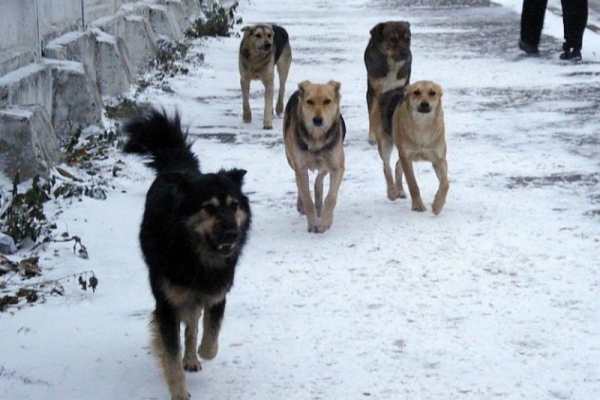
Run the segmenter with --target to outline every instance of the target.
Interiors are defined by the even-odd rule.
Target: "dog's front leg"
[[[383,132],[382,119],[382,114],[380,106],[378,97],[373,92],[371,96],[371,101],[368,108],[369,116],[369,133],[368,137],[370,142],[376,143],[381,136]]]
[[[185,377],[181,355],[179,334],[180,330],[179,326],[180,322],[176,316],[174,310],[167,306],[157,307],[154,313],[151,325],[153,332],[153,346],[155,353],[159,356],[172,400],[188,400],[189,396],[186,387]]]
[[[340,188],[344,172],[344,168],[345,167],[341,166],[337,168],[330,171],[330,186],[328,194],[325,200],[325,202],[322,215],[320,216],[319,229],[320,232],[323,232],[327,230],[331,227],[333,220],[333,215],[337,200],[338,193]]]
[[[187,310],[182,315],[182,319],[185,325],[185,341],[183,361],[183,369],[192,372],[198,372],[201,368],[201,364],[198,359],[197,352],[198,324],[202,309],[198,306]]]
[[[207,304],[204,309],[203,326],[203,334],[199,351],[200,356],[204,359],[209,360],[214,358],[218,351],[218,338],[225,309],[226,301],[224,297],[223,300],[215,304]]]
[[[447,174],[447,163],[445,159],[441,159],[433,163],[433,167],[437,177],[439,181],[439,186],[435,196],[434,201],[432,205],[432,210],[434,214],[438,215],[442,210],[444,206],[449,188],[449,184]]]
[[[243,107],[243,121],[247,123],[251,122],[252,118],[250,105],[249,101],[250,79],[246,78],[247,77],[242,77],[240,81],[242,93]]]
[[[319,172],[315,180],[314,190],[315,198],[315,205],[317,216],[318,217],[322,216],[323,200],[323,183],[324,179],[328,172],[327,170],[319,171]]]
[[[420,192],[414,173],[413,162],[406,157],[402,156],[400,158],[404,172],[411,197],[412,201],[412,210],[417,211],[425,211],[426,209],[421,198]]]
[[[268,75],[261,79],[265,87],[265,95],[264,102],[265,106],[264,108],[263,129],[272,129],[273,127],[272,123],[273,111],[274,85],[274,73],[271,69],[271,71]]]
[[[318,220],[316,209],[311,196],[309,185],[308,169],[298,169],[300,170],[295,170],[296,180],[299,198],[301,199],[305,214],[307,218],[308,228],[308,232],[315,233],[319,233],[319,229],[317,224]]]

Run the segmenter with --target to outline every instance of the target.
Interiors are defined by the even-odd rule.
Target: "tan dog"
[[[243,34],[239,54],[239,69],[241,77],[240,81],[241,85],[243,102],[243,122],[251,122],[252,118],[249,100],[250,81],[259,79],[265,86],[263,129],[272,129],[273,102],[274,92],[274,69],[277,68],[279,79],[279,89],[276,110],[277,115],[281,115],[283,111],[283,100],[285,92],[285,85],[292,60],[292,56],[288,33],[285,29],[276,25],[259,24],[251,26],[247,26],[242,29]]]
[[[400,197],[405,197],[402,185],[402,173],[404,172],[411,196],[412,202],[412,211],[423,211],[427,209],[422,201],[414,173],[413,166],[413,161],[427,161],[431,162],[439,182],[439,186],[432,205],[433,214],[439,214],[444,206],[449,188],[447,172],[445,131],[444,117],[441,98],[443,94],[441,87],[436,83],[424,80],[413,83],[404,89],[404,100],[395,110],[392,121],[394,141],[399,153],[399,161],[396,165],[396,179],[397,191]]]
[[[307,216],[308,232],[323,233],[331,227],[338,194],[345,168],[343,142],[346,130],[345,123],[340,112],[340,82],[330,81],[324,85],[304,81],[298,84],[299,89],[289,99],[284,112],[284,139],[286,156],[289,164],[294,171],[298,190],[297,208],[300,213]],[[309,186],[309,170],[318,172],[314,186],[315,201],[313,202]],[[323,204],[323,181],[328,172],[330,176],[329,192]]]
[[[368,87],[366,95],[369,117],[369,141],[375,143],[382,137],[391,137],[391,118],[397,104],[402,101],[404,87],[409,83],[411,71],[412,57],[410,48],[411,38],[410,24],[405,21],[389,21],[376,24],[370,31],[371,36],[364,53],[364,60],[367,71]]]

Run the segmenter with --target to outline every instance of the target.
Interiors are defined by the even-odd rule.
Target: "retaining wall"
[[[0,0],[0,26],[2,30],[0,37],[0,171],[10,179],[18,172],[22,181],[38,174],[46,175],[54,164],[61,161],[59,147],[74,134],[91,125],[101,126],[103,99],[125,92],[134,80],[135,72],[155,56],[157,49],[157,38],[180,39],[183,31],[200,13],[201,0]]]

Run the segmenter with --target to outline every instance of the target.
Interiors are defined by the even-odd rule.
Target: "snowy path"
[[[396,1],[242,0],[240,10],[244,23],[277,22],[289,30],[294,57],[286,97],[304,80],[342,82],[342,108],[347,125],[346,170],[331,231],[321,235],[307,234],[305,219],[295,211],[295,184],[283,152],[280,117],[274,120],[275,130],[263,132],[260,117],[249,124],[242,123],[237,59],[238,37],[207,41],[195,51],[205,53],[205,65],[168,81],[175,94],[149,89],[141,99],[179,108],[192,133],[203,137],[194,145],[205,171],[234,166],[248,169],[247,186],[255,216],[252,234],[229,297],[219,356],[187,379],[193,399],[528,399],[592,400],[600,391],[600,279],[599,127],[600,53],[583,54],[587,64],[561,64],[551,49],[559,48],[560,39],[546,44],[549,53],[536,60],[522,57],[516,48],[518,14],[482,0],[463,6],[432,6],[436,1],[410,1],[411,5],[395,6]],[[168,392],[148,347],[147,316],[153,305],[137,246],[137,232],[143,198],[152,176],[137,160],[127,157],[127,168],[115,182],[117,190],[104,203],[88,199],[65,208],[63,215],[71,233],[83,236],[92,258],[86,262],[70,257],[67,245],[55,263],[57,274],[78,268],[94,270],[101,282],[96,294],[78,292],[13,314],[0,314],[0,397],[8,399],[167,399]],[[449,199],[441,215],[410,212],[409,200],[388,201],[377,150],[367,143],[366,76],[362,56],[371,26],[389,18],[410,20],[413,34],[413,80],[432,79],[444,87],[450,185]],[[428,208],[438,185],[430,165],[422,164],[415,171]],[[255,118],[262,113],[262,87],[253,81],[250,98]],[[587,40],[600,48],[600,37],[590,32]]]

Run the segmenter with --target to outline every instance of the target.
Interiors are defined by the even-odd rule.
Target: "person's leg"
[[[521,18],[521,26],[519,47],[528,53],[528,54],[537,53],[537,48],[539,44],[544,21],[545,11],[546,13],[547,0],[524,0]],[[527,51],[529,50],[536,50],[534,51]]]
[[[588,0],[561,0],[563,16],[563,20],[565,44],[564,50],[580,51],[582,47],[582,41],[588,17]]]

